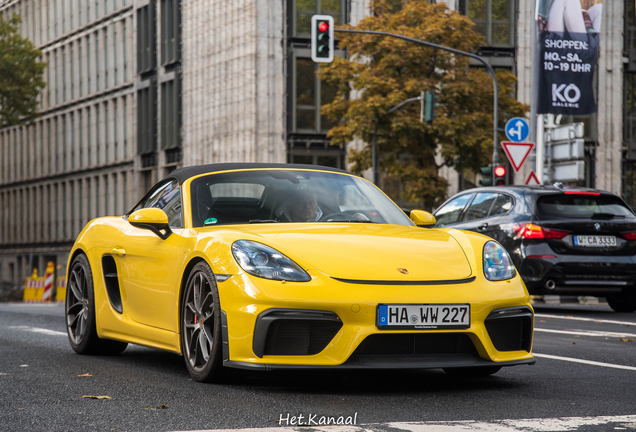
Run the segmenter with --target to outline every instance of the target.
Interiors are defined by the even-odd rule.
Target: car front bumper
[[[532,341],[533,313],[527,293],[519,276],[507,281],[491,282],[479,277],[468,283],[444,285],[372,285],[341,282],[314,271],[310,283],[281,282],[255,278],[245,274],[236,274],[218,285],[224,317],[224,362],[226,366],[254,369],[305,368],[351,368],[404,369],[496,366],[507,366],[535,363],[531,351]],[[465,329],[408,330],[380,330],[376,325],[378,304],[471,304],[470,327]]]

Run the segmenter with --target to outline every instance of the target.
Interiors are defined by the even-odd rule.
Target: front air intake
[[[253,350],[256,355],[261,358],[265,355],[288,355],[293,356],[318,354],[328,345],[342,327],[342,322],[335,313],[322,311],[281,309],[271,309],[261,314],[257,319],[254,333]]]
[[[495,348],[499,351],[519,351],[523,350],[528,352],[531,351],[533,331],[533,313],[529,308],[525,307],[513,308],[499,309],[491,312],[485,321],[485,325],[491,340]]]

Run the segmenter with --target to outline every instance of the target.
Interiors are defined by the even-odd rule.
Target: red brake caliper
[[[197,324],[198,320],[198,317],[195,313],[194,318],[194,324]]]

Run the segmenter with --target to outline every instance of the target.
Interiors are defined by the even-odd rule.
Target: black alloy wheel
[[[220,382],[222,378],[222,351],[221,321],[219,298],[215,278],[211,269],[205,262],[199,262],[192,270],[188,278],[181,304],[181,346],[187,369],[194,380],[202,382]]]
[[[93,277],[88,258],[83,254],[79,254],[73,259],[68,277],[67,292],[65,306],[66,326],[70,344],[74,351],[80,354],[101,354],[114,355],[119,354],[126,349],[128,343],[98,338],[96,328]]]

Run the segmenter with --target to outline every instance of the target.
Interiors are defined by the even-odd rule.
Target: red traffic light
[[[497,166],[494,172],[496,177],[504,177],[506,173],[506,168],[503,166]]]
[[[318,28],[319,30],[319,31],[323,32],[327,31],[329,27],[328,23],[323,21],[323,22],[320,23]]]

